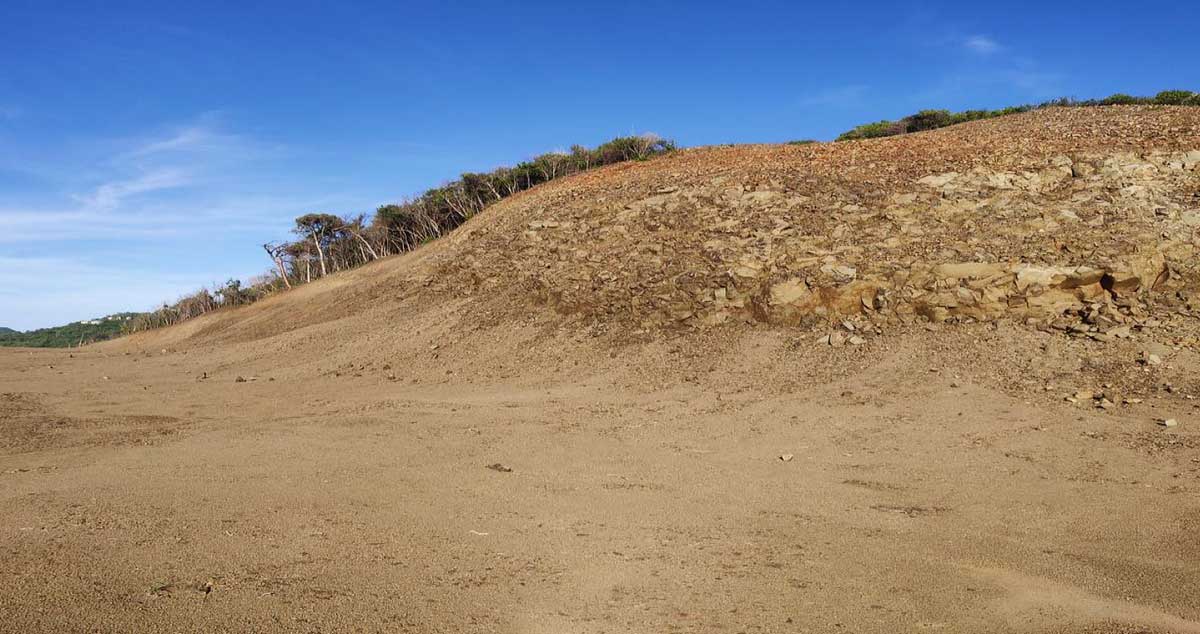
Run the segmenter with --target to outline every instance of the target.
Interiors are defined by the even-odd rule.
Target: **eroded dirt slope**
[[[1039,326],[1073,314],[1107,330],[1160,309],[1173,314],[1180,306],[1194,312],[1200,279],[1196,256],[1200,216],[1200,121],[1191,110],[1113,108],[1096,110],[1050,110],[915,135],[854,144],[746,147],[690,151],[644,166],[627,166],[573,180],[534,196],[525,197],[462,234],[458,247],[445,253],[446,267],[471,281],[485,295],[529,294],[565,313],[645,327],[705,327],[734,320],[813,326],[848,318],[879,327],[918,320],[946,321],[1010,319]]]

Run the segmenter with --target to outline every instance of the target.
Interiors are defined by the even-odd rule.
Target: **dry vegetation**
[[[956,113],[945,110],[924,110],[896,121],[885,120],[858,126],[840,135],[837,140],[850,140],[890,136],[925,131],[962,123],[1011,115],[1049,107],[1087,107],[1125,105],[1147,105],[1200,106],[1200,94],[1185,90],[1165,90],[1152,97],[1139,97],[1120,93],[1101,99],[1080,100],[1069,98],[1062,98],[1042,103],[1010,107],[994,110],[970,110]]]
[[[264,244],[263,248],[274,264],[273,269],[246,285],[234,278],[215,290],[205,288],[142,316],[129,324],[131,332],[172,325],[219,309],[249,304],[273,293],[335,273],[360,266],[380,258],[412,250],[451,231],[489,205],[546,182],[605,165],[626,161],[639,161],[674,150],[673,142],[648,134],[643,136],[618,137],[591,150],[577,145],[568,153],[547,153],[513,167],[503,167],[487,173],[465,173],[459,179],[428,191],[411,201],[380,206],[369,220],[363,214],[347,217],[326,213],[309,213],[296,218],[294,232],[296,240]]]

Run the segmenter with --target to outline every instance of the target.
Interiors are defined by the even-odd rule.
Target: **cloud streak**
[[[261,244],[262,236],[276,235],[304,210],[345,207],[347,196],[308,195],[286,169],[288,155],[283,148],[230,132],[211,114],[181,125],[156,129],[118,139],[73,139],[62,147],[41,150],[49,158],[34,164],[38,177],[18,181],[26,187],[0,189],[0,325],[25,329],[72,321],[125,309],[145,309],[232,274],[245,275],[268,267],[254,249],[229,246]],[[31,170],[28,159],[13,164],[15,168]],[[206,266],[222,268],[222,275],[212,276]]]
[[[151,170],[132,178],[104,183],[97,187],[89,194],[71,196],[84,205],[86,209],[101,210],[113,210],[119,208],[126,199],[137,195],[183,187],[191,183],[191,179],[184,169],[167,167]]]
[[[844,107],[861,104],[868,89],[867,85],[856,84],[832,88],[806,95],[800,98],[796,104],[802,107]]]
[[[137,158],[165,152],[185,150],[193,150],[211,142],[215,137],[212,131],[202,126],[197,125],[187,127],[167,138],[148,142],[129,152],[126,156],[130,158]]]
[[[0,192],[0,244],[9,243],[109,239],[144,239],[192,233],[211,233],[215,224],[220,223],[224,232],[277,229],[278,217],[287,217],[316,202],[300,196],[275,196],[258,192],[246,175],[248,165],[280,155],[278,146],[265,145],[219,129],[211,113],[190,124],[177,127],[166,133],[145,134],[127,139],[110,153],[74,167],[72,171],[93,174],[93,183],[76,182],[77,190],[64,195],[58,203],[30,204],[4,200]]]
[[[968,50],[976,54],[983,55],[991,55],[999,52],[1003,49],[995,40],[987,36],[977,34],[966,37],[962,43]]]
[[[118,207],[106,208],[82,204],[78,206],[34,209],[23,207],[0,207],[0,246],[17,244],[106,240],[152,240],[166,238],[229,238],[242,235],[270,235],[279,232],[280,219],[293,217],[300,210],[338,207],[345,200],[334,196],[231,195],[212,199],[163,203],[150,201],[134,204],[124,199]]]

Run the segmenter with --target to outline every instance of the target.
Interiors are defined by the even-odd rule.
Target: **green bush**
[[[143,314],[135,313],[120,313],[101,318],[54,327],[46,328],[25,332],[20,332],[6,328],[0,328],[0,346],[39,347],[69,347],[106,340],[119,336],[130,323],[141,318]]]
[[[1186,105],[1197,95],[1191,91],[1183,90],[1168,90],[1158,93],[1154,98],[1154,103],[1162,105]]]
[[[922,110],[901,120],[904,128],[904,132],[915,132],[935,129],[949,125],[955,122],[955,116],[948,110]]]
[[[1101,105],[1134,105],[1148,102],[1145,98],[1135,97],[1131,95],[1121,93],[1117,93],[1105,98],[1098,103]]]
[[[889,136],[902,133],[898,126],[898,123],[890,120],[883,120],[877,122],[860,125],[840,135],[836,140],[848,140],[873,138]]]
[[[1014,106],[996,110],[971,110],[955,113],[945,110],[923,110],[896,121],[887,120],[860,125],[838,136],[838,141],[883,137],[930,130],[966,122],[1011,115],[1048,107],[1085,107],[1105,105],[1129,105],[1148,104],[1171,105],[1200,105],[1200,94],[1182,90],[1162,91],[1153,98],[1132,96],[1120,93],[1098,100],[1081,100],[1065,97],[1033,105]]]

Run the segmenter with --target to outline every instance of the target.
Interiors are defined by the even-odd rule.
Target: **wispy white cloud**
[[[310,189],[285,178],[275,185],[263,180],[278,175],[285,154],[280,147],[228,131],[217,116],[206,115],[179,126],[155,128],[118,139],[78,139],[60,147],[44,150],[31,186],[0,190],[0,325],[25,329],[61,323],[124,309],[144,309],[219,279],[196,266],[220,268],[223,276],[255,273],[259,264],[251,250],[231,258],[222,245],[241,242],[256,243],[263,236],[277,235],[287,221],[304,209],[337,208],[346,201],[305,195]],[[195,255],[182,261],[163,262],[178,252]],[[193,251],[199,243],[215,248]]]
[[[266,239],[286,235],[294,217],[309,211],[369,209],[390,194],[383,192],[363,193],[361,184],[321,174],[313,178],[313,157],[303,151],[245,133],[220,113],[209,113],[185,121],[147,126],[115,136],[52,134],[7,135],[9,125],[0,125],[0,177],[6,186],[0,188],[0,326],[27,328],[64,323],[122,309],[146,308],[232,275],[244,279],[271,266],[258,246]],[[418,144],[390,143],[396,147],[412,145],[408,152],[426,162],[431,153]]]
[[[971,52],[981,55],[991,55],[999,52],[1003,49],[995,40],[985,35],[976,34],[966,37],[963,41],[963,45]]]
[[[108,240],[154,240],[166,238],[227,238],[243,235],[274,235],[280,231],[280,219],[293,217],[301,210],[337,208],[345,204],[348,196],[304,196],[244,195],[232,194],[196,200],[173,200],[166,202],[124,200],[115,207],[107,208],[85,204],[70,207],[34,208],[18,206],[0,207],[0,246],[35,243]]]
[[[158,130],[124,140],[127,150],[115,154],[112,160],[114,165],[137,164],[150,160],[158,161],[173,160],[202,160],[210,164],[219,164],[233,162],[242,163],[253,160],[276,158],[285,153],[286,148],[278,144],[267,143],[226,130],[221,112],[213,111],[201,115],[187,124]]]
[[[912,92],[911,101],[921,107],[931,104],[943,103],[967,95],[1000,93],[1007,96],[1008,103],[1043,100],[1067,93],[1067,75],[1040,67],[1032,62],[1021,61],[985,68],[977,68],[966,71],[961,70],[942,75],[926,89]]]
[[[1031,65],[1023,66],[1000,70],[995,73],[996,81],[1008,84],[1035,98],[1042,98],[1060,96],[1065,92],[1064,83],[1065,76],[1060,73],[1043,70]]]
[[[208,231],[216,220],[238,220],[224,225],[226,230],[267,229],[269,220],[290,216],[310,202],[301,197],[248,194],[243,169],[254,161],[279,155],[279,148],[221,130],[216,115],[207,114],[186,125],[129,137],[113,146],[109,154],[74,167],[72,171],[89,175],[85,180],[75,176],[67,186],[76,186],[56,203],[46,199],[37,204],[6,201],[0,192],[0,244],[9,243],[158,237]]]
[[[97,210],[112,210],[121,206],[125,199],[136,195],[182,187],[191,183],[191,179],[185,170],[179,168],[165,167],[150,170],[131,178],[106,182],[98,186],[90,193],[72,195],[72,198],[81,203],[88,209]]]
[[[1008,43],[1004,43],[993,35],[960,28],[954,25],[941,25],[942,32],[919,43],[921,46],[937,48],[944,52],[958,52],[958,56],[946,55],[942,68],[929,68],[928,83],[906,95],[909,101],[919,107],[963,101],[976,101],[981,98],[993,99],[1002,98],[1000,105],[1052,98],[1069,92],[1069,77]],[[927,29],[936,29],[938,25],[930,23]]]
[[[57,209],[0,208],[0,245],[9,244],[13,245],[80,240],[100,240],[122,238],[147,238],[168,236],[179,232],[176,228],[157,223],[146,223],[140,218],[98,210],[81,208]]]
[[[164,152],[195,149],[211,142],[216,136],[212,130],[200,125],[192,125],[179,130],[168,137],[155,140],[148,141],[128,152],[125,156],[131,158],[143,157]]]
[[[866,85],[855,84],[830,88],[802,96],[796,103],[802,107],[844,107],[861,104],[868,89]]]

